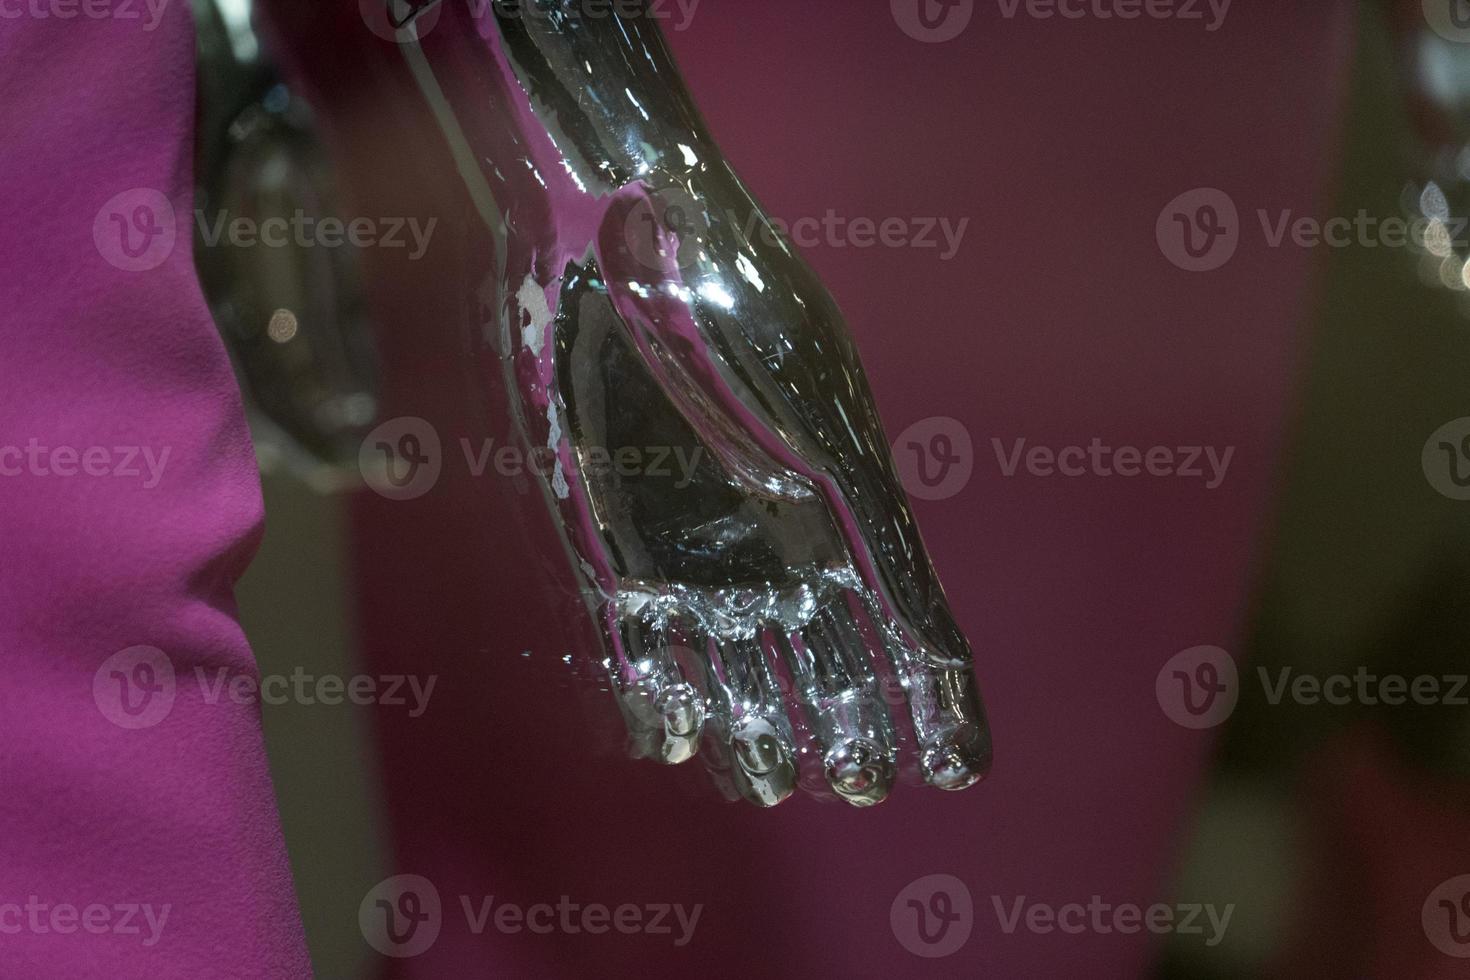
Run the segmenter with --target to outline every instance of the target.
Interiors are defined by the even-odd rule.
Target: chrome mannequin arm
[[[639,753],[678,763],[702,749],[721,786],[760,805],[778,804],[794,790],[803,753],[810,751],[831,790],[854,805],[871,805],[888,795],[909,739],[923,780],[949,790],[980,780],[991,762],[990,736],[974,682],[969,644],[955,623],[899,482],[858,356],[835,303],[730,169],[693,106],[650,9],[640,3],[524,2],[398,6],[404,54],[461,162],[461,176],[504,245],[496,285],[500,303],[485,331],[505,364],[516,418],[529,445],[556,452],[544,489],[606,643],[602,654]],[[689,465],[674,477],[607,464],[649,446]],[[416,38],[430,11],[440,25]]]

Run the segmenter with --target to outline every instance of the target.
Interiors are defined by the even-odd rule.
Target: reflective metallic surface
[[[510,406],[528,446],[555,454],[542,485],[605,640],[604,657],[639,754],[679,763],[700,752],[722,789],[763,806],[781,802],[797,787],[806,740],[829,791],[860,807],[883,800],[895,780],[905,742],[927,783],[960,789],[982,778],[991,760],[990,736],[973,678],[970,646],[955,624],[900,485],[858,356],[832,299],[728,167],[689,100],[654,20],[648,14],[585,16],[577,3],[497,3],[473,11],[458,3],[390,11],[403,52],[445,135],[481,216],[502,241],[497,279],[478,291],[499,298],[486,312],[482,340],[501,357],[516,404]],[[435,27],[419,38],[413,12],[434,12]]]

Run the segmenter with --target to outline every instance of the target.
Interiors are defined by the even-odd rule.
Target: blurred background
[[[381,38],[303,46],[302,34],[343,27],[318,11],[278,17],[281,70],[338,170],[319,180],[348,212],[439,215],[443,231],[422,266],[370,253],[359,270],[215,271],[215,307],[299,310],[323,278],[362,276],[349,299],[300,319],[319,338],[300,376],[338,372],[302,403],[269,394],[297,331],[231,341],[256,416],[268,516],[266,541],[239,590],[242,619],[264,673],[344,675],[414,669],[438,673],[441,707],[410,721],[385,709],[296,703],[263,706],[273,774],[317,976],[503,975],[502,968],[634,975],[640,962],[733,973],[742,945],[766,974],[805,964],[851,975],[953,975],[1454,977],[1470,968],[1470,907],[1452,881],[1470,872],[1470,710],[1447,695],[1470,669],[1470,511],[1453,448],[1470,432],[1470,327],[1464,271],[1470,167],[1460,167],[1470,48],[1436,29],[1432,4],[1324,4],[1296,12],[1240,3],[1211,33],[1194,24],[1009,18],[980,4],[965,37],[928,48],[899,33],[880,3],[864,16],[820,2],[792,14],[742,13],[711,0],[671,42],[722,146],[775,214],[970,215],[972,236],[953,262],[818,246],[809,256],[851,318],[891,434],[931,416],[959,418],[971,437],[976,475],[956,498],[917,505],[940,572],[975,643],[997,734],[997,774],[984,786],[932,804],[909,785],[870,817],[799,799],[775,815],[725,804],[697,780],[620,758],[596,714],[599,691],[561,663],[579,644],[576,627],[549,631],[532,607],[539,556],[513,502],[525,487],[452,476],[420,503],[335,486],[370,423],[402,414],[430,418],[446,440],[506,434],[487,366],[465,352],[485,260],[428,125]],[[551,900],[578,887],[613,905],[647,866],[692,865],[659,898],[707,902],[707,930],[673,961],[647,938],[604,940],[443,934],[433,954],[389,964],[363,940],[358,903],[389,874],[426,873],[445,892]],[[1124,445],[1231,444],[1237,469],[1218,491],[1006,479],[990,457],[992,439],[1083,443],[1095,434]],[[1009,934],[992,904],[1031,901],[1234,906],[1224,937]],[[973,892],[973,933],[957,954],[917,959],[891,928],[889,902],[907,880],[953,873]],[[1237,209],[1238,250],[1223,267],[1193,272],[1171,261],[1154,219],[1191,188],[1219,188]],[[1232,712],[1198,731],[1171,722],[1157,677],[1172,655],[1201,644],[1226,650],[1237,671]],[[1341,247],[1271,246],[1261,215],[1417,220],[1407,245],[1358,236]],[[1392,706],[1354,692],[1339,705],[1277,689],[1281,679],[1361,674],[1440,679],[1438,700]],[[291,426],[329,402],[332,436],[312,444]],[[373,356],[342,347],[369,318],[388,339]],[[524,744],[540,725],[566,729],[541,758]],[[791,897],[831,865],[845,888]],[[546,855],[580,843],[581,880]],[[370,163],[384,140],[406,147],[391,167]],[[240,81],[267,97],[277,79]],[[565,764],[566,777],[521,776]]]

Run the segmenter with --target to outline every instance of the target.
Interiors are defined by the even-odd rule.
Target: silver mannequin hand
[[[605,640],[603,655],[639,753],[678,763],[702,749],[722,786],[762,806],[781,802],[798,783],[800,733],[812,741],[827,785],[854,805],[870,805],[888,795],[909,737],[924,780],[947,790],[968,787],[987,772],[992,749],[966,639],[955,624],[898,479],[858,356],[832,299],[730,170],[692,105],[653,18],[644,13],[588,16],[574,0],[466,5],[451,1],[440,6],[394,4],[403,52],[459,161],[460,177],[503,244],[486,338],[503,358],[518,424],[529,445],[556,453],[543,485]],[[658,447],[688,466],[636,472],[614,463],[630,448]],[[439,23],[418,41],[416,19],[427,10]]]

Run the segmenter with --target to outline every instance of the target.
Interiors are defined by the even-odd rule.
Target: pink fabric
[[[156,20],[144,4],[112,5],[142,17],[24,17],[0,21],[0,171],[7,181],[0,212],[0,302],[4,320],[0,376],[0,883],[0,974],[27,980],[101,978],[303,977],[310,973],[266,763],[257,706],[203,698],[194,668],[253,676],[256,667],[236,619],[232,588],[258,541],[263,516],[258,481],[231,369],[196,286],[190,247],[194,37],[186,3],[171,2]],[[118,686],[148,678],[112,655],[140,645],[156,648],[152,695]],[[169,227],[165,199],[177,213],[174,241],[139,229]],[[113,213],[132,225],[129,260]],[[164,682],[168,666],[177,678],[171,698]]]

